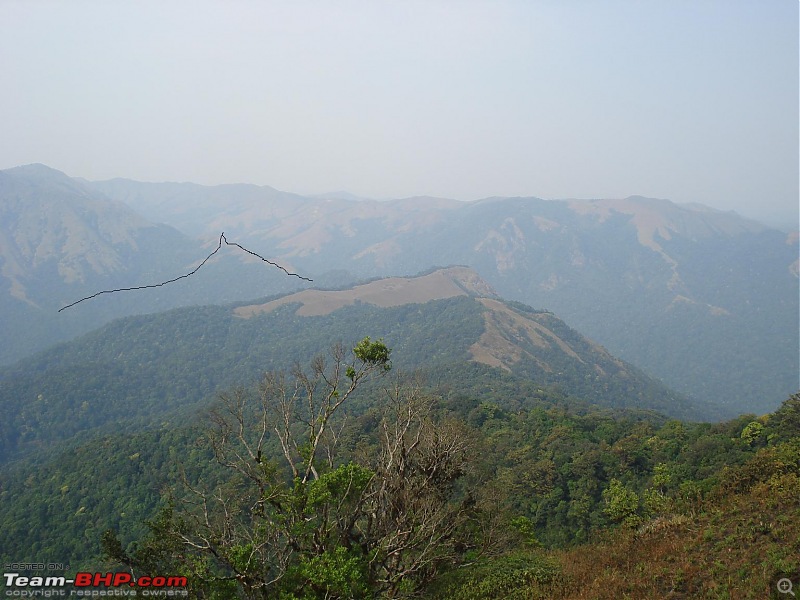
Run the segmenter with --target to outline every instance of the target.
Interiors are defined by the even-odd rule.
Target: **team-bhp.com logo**
[[[187,578],[180,576],[157,576],[153,577],[143,576],[136,579],[127,572],[104,573],[77,572],[73,579],[62,576],[29,576],[16,573],[4,573],[5,595],[20,597],[85,596],[187,596]]]

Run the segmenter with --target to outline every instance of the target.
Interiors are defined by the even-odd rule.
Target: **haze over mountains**
[[[4,348],[0,359],[6,363],[120,316],[194,304],[239,301],[300,289],[305,285],[244,255],[226,251],[193,277],[155,290],[106,295],[57,314],[57,308],[102,289],[149,284],[173,278],[195,267],[215,247],[221,230],[233,240],[327,287],[341,287],[366,278],[414,275],[437,266],[467,265],[503,298],[552,311],[575,329],[697,401],[723,405],[729,413],[770,411],[798,387],[798,238],[741,217],[701,206],[635,197],[621,200],[547,201],[534,198],[494,198],[464,203],[445,199],[415,198],[382,202],[347,198],[311,198],[250,185],[205,186],[172,183],[158,184],[118,180],[91,182],[76,180],[39,164],[0,172],[0,242],[3,337],[20,341]]]

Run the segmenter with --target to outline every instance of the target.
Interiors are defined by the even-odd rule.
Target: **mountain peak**
[[[67,199],[83,201],[94,198],[100,199],[107,204],[111,202],[106,198],[101,197],[99,193],[90,189],[87,184],[60,171],[39,163],[33,163],[0,171],[0,186],[2,190],[0,201],[6,202],[14,196],[27,197],[32,194],[40,196],[44,199],[48,197],[58,197],[62,202]],[[17,191],[12,193],[12,189]]]
[[[0,173],[17,177],[22,177],[40,180],[44,180],[73,181],[70,177],[61,171],[40,163],[34,163],[26,165],[18,166],[0,171]]]

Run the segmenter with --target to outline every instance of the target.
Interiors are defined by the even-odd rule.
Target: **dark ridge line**
[[[83,301],[92,299],[102,294],[119,292],[130,291],[160,287],[194,275],[199,269],[221,249],[223,242],[227,245],[237,247],[243,251],[283,271],[289,276],[293,276],[306,281],[312,282],[312,279],[302,276],[296,273],[290,272],[282,266],[244,247],[237,243],[228,241],[222,231],[217,248],[208,255],[195,269],[190,272],[160,283],[126,288],[120,288],[108,290],[103,290],[89,296],[80,299],[59,309],[57,313],[76,305]]]

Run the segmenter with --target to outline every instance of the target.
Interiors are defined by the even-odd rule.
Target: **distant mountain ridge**
[[[2,350],[0,361],[7,362],[120,316],[193,304],[240,301],[307,287],[230,253],[219,256],[191,279],[153,291],[105,296],[52,318],[57,308],[100,289],[163,281],[189,271],[210,251],[220,232],[292,270],[315,279],[313,286],[334,288],[375,277],[407,277],[440,265],[468,265],[504,298],[551,310],[618,356],[640,366],[696,399],[728,404],[731,412],[768,412],[800,386],[798,379],[798,239],[736,215],[703,207],[635,197],[621,200],[547,201],[534,198],[490,198],[474,202],[429,198],[379,201],[333,197],[311,198],[253,185],[200,186],[192,183],[80,182],[41,165],[12,176],[25,184],[12,194],[0,188],[0,198],[17,197],[14,211],[4,216],[0,263],[0,309],[4,317],[3,335],[19,341]],[[68,243],[58,246],[59,256],[41,260],[32,272],[10,240],[30,238],[31,224],[58,213],[48,205],[60,202],[66,186],[84,198],[85,229],[60,216]],[[75,240],[107,239],[110,231],[124,231],[129,218],[120,213],[116,224],[107,219],[113,200],[124,202],[151,223],[166,223],[174,228],[133,228],[149,235],[99,250]]]

